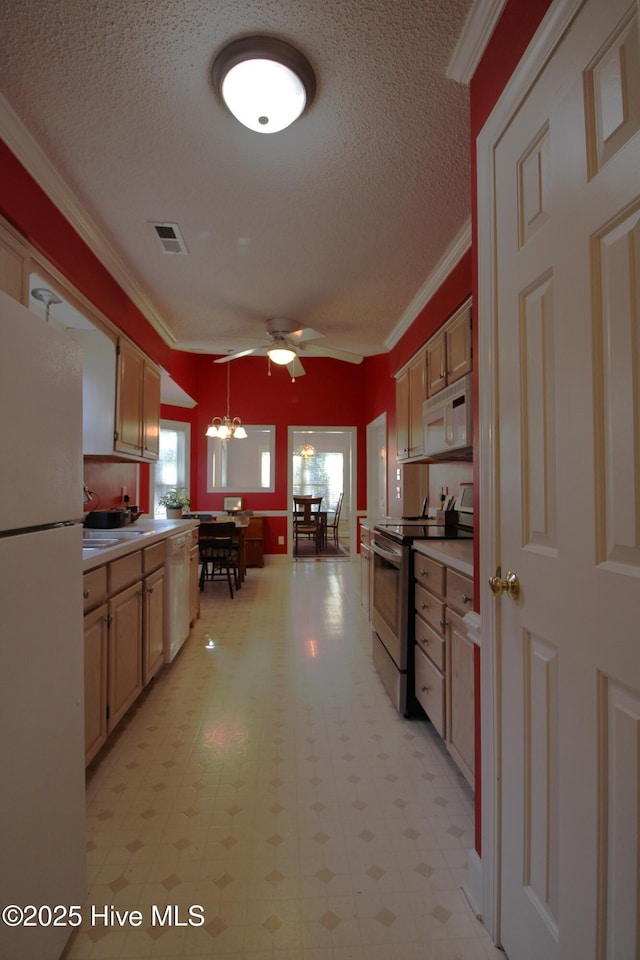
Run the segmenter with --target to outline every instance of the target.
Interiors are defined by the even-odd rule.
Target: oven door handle
[[[373,551],[394,564],[398,569],[401,565],[401,557],[396,552],[387,550],[378,543],[380,542],[373,540],[372,547]]]

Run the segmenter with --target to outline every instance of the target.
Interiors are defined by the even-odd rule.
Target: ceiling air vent
[[[164,253],[175,255],[187,255],[188,251],[177,224],[164,222],[156,222],[152,224],[161,246]]]

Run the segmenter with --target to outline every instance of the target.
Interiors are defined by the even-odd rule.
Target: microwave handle
[[[454,439],[453,435],[452,412],[452,408],[450,403],[446,403],[444,410],[444,440],[447,445],[451,446]]]

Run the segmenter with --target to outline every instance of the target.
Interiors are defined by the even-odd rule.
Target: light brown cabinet
[[[471,306],[467,303],[449,319],[436,336],[431,339],[426,347],[427,369],[427,396],[431,397],[472,370]]]
[[[116,418],[114,441],[114,451],[136,459],[157,460],[159,453],[160,387],[160,373],[150,360],[128,340],[120,338],[118,344],[117,359]]]
[[[396,423],[397,457],[402,460],[420,457],[424,453],[422,408],[426,397],[426,353],[422,350],[410,363],[397,379],[396,384]]]
[[[415,599],[415,696],[445,742],[450,754],[469,783],[474,786],[475,717],[474,698],[474,656],[473,643],[469,639],[462,619],[465,613],[473,609],[473,581],[469,576],[417,552],[414,556]]]
[[[361,526],[360,531],[361,581],[361,604],[367,614],[368,620],[371,621],[371,602],[372,592],[371,590],[372,568],[373,561],[371,547],[371,531],[367,528]]]
[[[143,638],[142,643],[143,685],[147,684],[155,675],[161,667],[164,661],[164,617],[165,595],[165,580],[164,565],[144,579],[142,585],[143,607]]]
[[[146,685],[158,671],[164,662],[165,586],[166,542],[162,540],[141,550],[136,550],[85,573],[83,577],[85,672],[85,763],[90,762]]]
[[[250,567],[264,567],[264,517],[251,517],[249,524],[244,533],[245,566]]]
[[[30,266],[30,257],[27,248],[3,226],[0,224],[0,289],[19,302],[28,305],[28,282]]]
[[[198,528],[196,528],[192,531],[189,555],[190,566],[189,569],[189,621],[192,626],[200,615],[199,563]]]
[[[89,763],[107,739],[107,667],[108,645],[108,608],[105,602],[84,616],[84,695],[85,755],[85,764]]]

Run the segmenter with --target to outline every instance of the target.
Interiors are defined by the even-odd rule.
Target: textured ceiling
[[[444,75],[471,4],[469,0],[126,0],[3,0],[0,12],[3,36],[2,88],[7,101],[123,261],[178,342],[198,342],[219,353],[263,338],[266,317],[288,317],[324,333],[327,345],[368,355],[377,353],[470,215],[468,90]],[[309,111],[287,131],[267,136],[244,129],[221,107],[211,86],[210,69],[216,54],[231,38],[252,33],[279,36],[301,49],[314,67],[319,88]],[[149,221],[177,222],[190,253],[188,257],[163,255]]]

